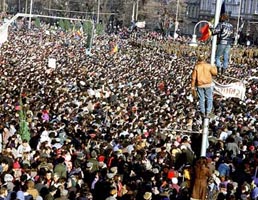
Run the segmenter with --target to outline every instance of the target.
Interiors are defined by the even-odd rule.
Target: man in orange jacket
[[[203,55],[198,55],[198,60],[192,73],[191,89],[195,97],[196,95],[196,90],[198,95],[199,101],[200,110],[204,118],[205,117],[211,117],[211,113],[213,108],[213,95],[212,76],[218,75],[217,74],[217,67],[210,64],[205,61],[205,56]]]

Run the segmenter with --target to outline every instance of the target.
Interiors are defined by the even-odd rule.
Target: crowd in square
[[[203,199],[227,199],[255,200],[258,196],[258,87],[257,72],[258,51],[256,47],[234,47],[226,77],[221,76],[216,78],[222,85],[232,81],[229,77],[245,81],[247,97],[243,100],[214,95],[214,116],[209,125],[209,138],[206,157],[200,157],[203,120],[198,107],[198,100],[191,97],[191,73],[195,65],[196,55],[205,51],[208,59],[210,50],[209,44],[195,49],[188,46],[189,38],[181,36],[175,40],[171,38],[165,38],[154,32],[142,32],[126,39],[122,37],[126,29],[121,30],[119,34],[103,35],[94,37],[91,55],[86,55],[85,43],[86,39],[60,29],[52,29],[46,24],[39,29],[11,26],[9,30],[8,41],[1,45],[0,54],[0,127],[2,139],[2,146],[0,160],[0,199],[7,200],[60,200],[64,199],[77,200],[170,200],[186,200],[194,197],[198,190],[203,190]],[[19,115],[22,110],[26,113],[26,121],[30,135],[29,140],[20,137],[21,120]],[[204,182],[194,182],[201,172],[205,172]],[[49,67],[48,63],[50,58],[57,60],[55,67]],[[113,51],[114,43],[117,49]]]

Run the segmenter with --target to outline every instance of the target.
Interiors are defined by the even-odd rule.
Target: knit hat
[[[111,173],[116,174],[117,174],[118,168],[116,167],[112,167],[110,170]]]
[[[104,162],[105,158],[104,156],[99,156],[98,161],[100,162]]]
[[[10,174],[5,174],[4,179],[5,182],[12,182],[13,180],[13,176]]]
[[[144,196],[142,197],[146,200],[150,200],[152,196],[152,193],[150,192],[145,192]]]
[[[115,195],[117,192],[117,190],[115,189],[111,189],[110,192],[111,195]]]
[[[93,150],[91,153],[91,157],[93,158],[96,158],[97,156],[97,152]]]
[[[86,166],[88,168],[92,168],[93,167],[93,163],[92,162],[88,162]]]
[[[107,173],[107,178],[110,179],[114,178],[115,174],[113,173]]]
[[[250,151],[254,151],[255,149],[255,147],[253,145],[249,147],[249,149]]]
[[[13,169],[20,169],[21,167],[18,161],[17,161],[13,163]]]

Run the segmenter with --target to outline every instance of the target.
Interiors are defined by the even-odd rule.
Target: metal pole
[[[208,140],[208,132],[209,122],[209,118],[205,118],[203,124],[202,144],[201,149],[201,156],[205,156],[206,157],[207,144]],[[222,0],[217,0],[216,2],[215,19],[214,23],[214,27],[216,27],[219,22],[220,15],[222,3]],[[213,65],[214,65],[215,61],[217,42],[217,35],[213,36],[212,41],[211,59],[210,63]]]
[[[19,6],[18,4],[19,8],[18,6],[19,14],[21,11],[21,0],[19,0]]]
[[[50,12],[52,4],[52,0],[49,0],[48,11],[48,15],[50,15]]]
[[[176,33],[178,29],[178,20],[179,6],[179,0],[177,0],[176,14],[175,23],[175,28],[174,35],[174,39],[176,37]]]
[[[97,25],[99,23],[100,11],[100,0],[98,0],[97,14]]]
[[[27,14],[28,1],[29,0],[26,0],[25,5],[25,13]]]
[[[132,15],[132,20],[130,21],[134,22],[135,20],[134,21],[135,8],[135,1],[133,0],[133,4]]]
[[[241,13],[242,1],[243,0],[240,0],[239,5],[239,10],[238,14],[237,27],[236,32],[234,45],[237,45],[238,41],[239,33],[239,26]]]
[[[45,7],[43,7],[44,10],[53,11],[61,12],[72,13],[88,14],[93,14],[93,12],[89,12],[75,11],[58,9],[54,9]],[[105,12],[101,12],[98,14],[103,15],[117,15],[117,13],[111,12],[112,13]]]
[[[2,153],[3,145],[3,133],[0,133],[0,153]]]
[[[94,31],[95,27],[94,22],[94,20],[90,21],[92,22],[92,29],[91,38],[89,50],[90,54],[91,54],[92,47],[93,43]]]
[[[212,38],[212,43],[211,58],[210,62],[213,66],[215,62],[216,49],[217,43],[216,45],[217,41],[217,37],[215,34]],[[214,23],[214,27],[216,27],[219,21],[221,8],[222,4],[222,0],[217,0],[216,3],[215,18]]]
[[[198,22],[197,22],[194,27],[194,33],[192,34],[196,35],[196,30],[198,25],[202,23],[208,23],[210,22],[206,20],[202,20]]]
[[[206,157],[206,153],[208,138],[208,132],[209,122],[209,118],[205,118],[203,124],[203,128],[202,139],[201,154],[199,155]]]
[[[5,6],[6,2],[5,4],[6,1],[4,0],[3,3],[3,12],[6,12]]]
[[[28,28],[31,29],[31,20],[32,10],[33,4],[33,0],[31,0],[30,5],[30,10],[29,23]]]
[[[139,0],[136,0],[136,9],[135,20],[138,21],[138,17],[139,5]]]

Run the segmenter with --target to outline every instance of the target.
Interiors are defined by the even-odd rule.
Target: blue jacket
[[[221,163],[218,168],[219,174],[221,176],[229,176],[230,174],[230,168],[227,164],[223,163]]]

